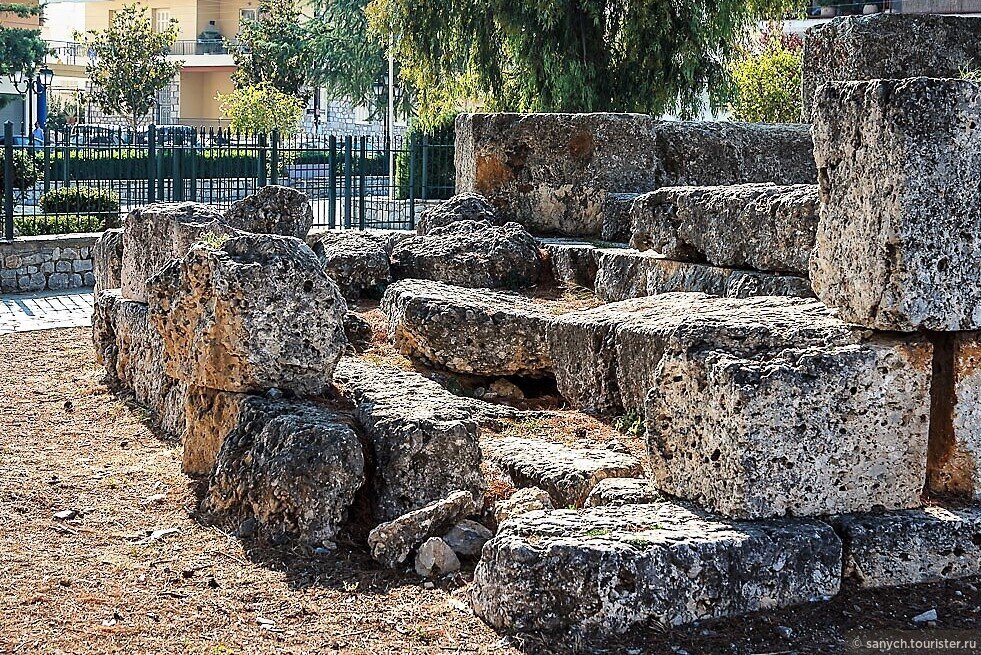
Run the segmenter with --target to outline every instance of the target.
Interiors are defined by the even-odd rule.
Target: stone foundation
[[[96,280],[93,270],[93,248],[102,233],[81,233],[68,235],[52,236],[25,237],[9,242],[0,240],[0,292],[5,293],[35,292],[48,290],[52,291],[94,286]]]

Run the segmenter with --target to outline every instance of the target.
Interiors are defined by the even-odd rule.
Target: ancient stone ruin
[[[202,512],[242,538],[295,546],[325,557],[351,534],[382,565],[430,578],[475,565],[470,595],[476,614],[499,630],[598,640],[649,624],[668,626],[827,599],[849,584],[873,589],[981,574],[981,275],[981,84],[961,79],[912,77],[905,60],[888,60],[878,79],[847,82],[847,67],[804,89],[814,126],[663,122],[642,115],[463,115],[457,123],[457,197],[428,213],[417,232],[311,232],[305,197],[273,187],[223,213],[195,204],[153,205],[131,212],[121,233],[108,231],[96,251],[99,290],[92,336],[109,381],[152,410],[161,431],[182,439],[185,472],[206,478]],[[852,36],[834,46],[874,52],[895,34],[894,17],[839,19],[809,38],[809,52],[833,29]],[[906,18],[910,25],[981,36],[981,19]]]

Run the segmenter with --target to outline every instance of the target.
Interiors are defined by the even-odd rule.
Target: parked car
[[[133,142],[131,129],[109,124],[80,124],[72,127],[70,139],[72,145],[78,146],[107,147],[129,144]]]
[[[156,125],[157,145],[197,145],[198,141],[198,133],[197,129],[188,125],[172,124]]]
[[[30,145],[30,140],[28,136],[22,135],[13,135],[12,142],[13,146],[18,147],[26,147]],[[5,140],[4,136],[0,133],[0,145],[5,145]]]

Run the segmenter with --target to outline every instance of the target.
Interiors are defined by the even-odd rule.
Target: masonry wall
[[[20,238],[12,242],[0,241],[0,292],[7,293],[65,289],[94,286],[92,248],[100,234],[96,233]]]

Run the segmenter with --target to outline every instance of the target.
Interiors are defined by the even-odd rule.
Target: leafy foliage
[[[254,133],[267,133],[277,128],[284,136],[296,133],[304,111],[303,103],[292,95],[285,93],[270,85],[262,85],[238,88],[227,94],[219,94],[218,98],[223,112],[230,120],[231,130]]]
[[[22,70],[28,76],[32,76],[42,62],[47,51],[47,45],[40,35],[40,30],[20,28],[8,28],[0,26],[0,76],[5,76]],[[42,7],[15,3],[0,3],[0,14],[4,13],[13,14],[22,18],[33,16],[41,16]]]
[[[26,150],[15,150],[13,153],[13,188],[22,191],[34,185],[38,180],[40,176],[40,171],[36,159],[32,157]],[[0,182],[3,182],[5,167],[5,156],[1,147],[0,149]]]
[[[87,74],[93,83],[92,98],[106,113],[114,113],[129,116],[134,131],[138,129],[140,119],[150,112],[157,93],[168,85],[180,71],[181,63],[168,61],[166,54],[177,39],[177,22],[173,19],[167,31],[159,32],[154,30],[145,7],[134,5],[126,5],[115,13],[108,28],[75,35],[96,55],[87,65]]]
[[[50,214],[15,217],[15,231],[22,237],[75,233],[102,232],[107,229],[120,227],[119,213],[113,214],[88,215],[84,214]]]
[[[372,0],[368,11],[373,29],[381,35],[396,34],[395,55],[402,65],[402,75],[417,90],[421,116],[425,120],[448,109],[480,104],[494,110],[545,111],[633,111],[693,115],[701,106],[703,93],[724,86],[727,64],[745,30],[761,18],[782,13],[795,5],[789,0],[648,0],[637,3],[626,0],[486,0],[438,0],[422,3],[411,0]]]
[[[314,66],[313,51],[309,42],[309,28],[296,0],[259,0],[256,19],[244,22],[237,37],[241,47],[235,49],[234,58],[237,68],[232,78],[237,88],[271,87],[283,94],[294,97],[306,102],[310,95],[311,70]]]
[[[39,199],[39,205],[43,212],[50,214],[57,214],[80,213],[87,214],[116,213],[120,212],[120,203],[118,195],[111,191],[87,186],[67,186],[44,193]]]
[[[799,36],[782,34],[777,26],[771,26],[761,37],[755,46],[744,50],[742,57],[731,65],[732,95],[730,109],[735,119],[752,122],[797,122],[801,120],[801,85],[803,61],[803,42]]]

